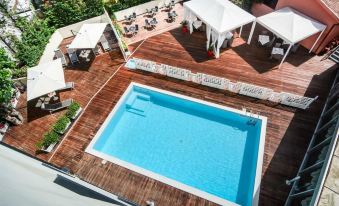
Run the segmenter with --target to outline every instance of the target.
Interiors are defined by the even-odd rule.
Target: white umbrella
[[[76,36],[72,42],[69,46],[69,49],[91,49],[95,48],[103,33],[107,25],[107,23],[93,23],[91,24],[83,24]]]
[[[61,61],[61,59],[57,59],[50,62],[47,62],[28,69],[27,74],[27,101],[31,100],[38,97],[49,93],[62,88],[66,86],[65,84],[64,73]]]

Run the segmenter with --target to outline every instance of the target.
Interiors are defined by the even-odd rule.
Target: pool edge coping
[[[239,114],[245,116],[260,119],[262,124],[260,130],[260,137],[257,160],[255,180],[252,199],[252,206],[258,206],[259,200],[261,177],[265,142],[267,122],[267,117],[259,115],[252,116],[247,111],[235,109],[230,107],[218,104],[195,98],[173,92],[134,82],[131,82],[117,102],[114,107],[98,130],[88,146],[86,147],[85,152],[113,163],[132,171],[156,180],[168,185],[197,196],[212,202],[222,205],[231,206],[241,206],[238,204],[230,201],[209,193],[185,184],[150,171],[125,161],[119,159],[109,155],[96,151],[93,147],[107,125],[120,107],[122,103],[131,90],[136,86],[183,99],[202,104],[224,110]]]

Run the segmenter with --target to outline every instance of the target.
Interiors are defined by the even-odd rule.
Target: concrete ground
[[[127,205],[120,202],[117,197],[109,193],[105,194],[105,192],[99,189],[85,183],[76,178],[70,177],[54,169],[45,166],[41,162],[26,156],[18,152],[8,148],[3,145],[0,145],[0,205],[3,206],[58,206],[62,205],[83,206],[89,205],[92,206],[104,206]]]

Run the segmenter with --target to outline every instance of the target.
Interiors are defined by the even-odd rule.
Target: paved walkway
[[[130,28],[128,27],[133,26],[136,24],[140,25],[139,26],[139,31],[136,35],[124,36],[124,40],[128,45],[131,44],[141,41],[152,36],[154,36],[164,32],[169,31],[180,26],[180,24],[183,18],[184,9],[181,3],[177,3],[173,9],[171,10],[174,11],[179,15],[176,19],[176,21],[170,22],[167,21],[168,13],[164,8],[159,9],[159,12],[153,17],[156,18],[158,22],[157,26],[153,29],[148,29],[144,28],[145,24],[145,19],[149,20],[153,19],[144,14],[137,16],[136,20],[131,24],[127,24],[123,21],[118,22],[118,23],[123,31],[124,26],[125,27]]]

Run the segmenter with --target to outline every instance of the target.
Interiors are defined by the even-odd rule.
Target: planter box
[[[62,135],[63,134],[67,131],[71,124],[71,122],[68,122],[68,123],[65,128],[62,132],[60,132],[54,131]]]
[[[50,145],[46,148],[42,148],[41,150],[48,153],[52,151],[57,143],[55,143]]]
[[[78,117],[82,110],[81,106],[77,111],[75,115],[72,117],[70,118],[73,120],[74,120]]]

